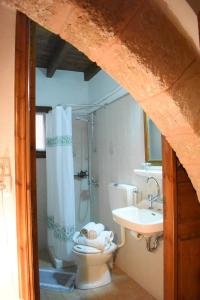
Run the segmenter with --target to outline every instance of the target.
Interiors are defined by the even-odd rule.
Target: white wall
[[[105,222],[108,226],[112,226],[113,222],[108,199],[108,183],[113,182],[132,184],[136,184],[141,187],[143,186],[144,179],[136,175],[133,170],[139,167],[142,162],[144,162],[144,146],[143,113],[141,108],[133,100],[131,96],[125,96],[119,100],[96,112],[94,131],[94,135],[96,147],[93,153],[93,162],[92,175],[97,179],[99,186],[97,190],[98,204],[98,208],[99,218]]]
[[[113,223],[109,203],[108,184],[111,182],[123,183],[137,185],[141,191],[145,191],[147,187],[146,179],[139,176],[133,173],[134,168],[138,168],[144,161],[144,139],[143,112],[137,103],[128,95],[100,110],[96,111],[95,124],[95,130],[96,148],[93,153],[93,170],[92,175],[97,179],[99,186],[96,190],[96,197],[98,220],[118,232],[118,225]],[[127,230],[126,237],[126,244],[119,252],[117,258],[117,265],[127,273],[157,299],[161,300],[163,296],[163,249],[162,244],[159,248],[156,253],[151,254],[146,251],[144,241],[136,241]]]
[[[168,16],[171,22],[174,23],[178,30],[186,36],[198,51],[200,51],[199,46],[199,33],[198,20],[197,16],[193,10],[188,3],[184,0],[158,0],[158,3],[162,6],[164,11]],[[188,1],[188,2],[192,2],[193,1]]]
[[[36,104],[39,106],[55,106],[58,104],[64,105],[73,103],[78,104],[88,103],[88,83],[84,80],[83,73],[77,72],[57,70],[52,78],[46,78],[46,69],[40,68],[36,68]]]
[[[12,186],[10,195],[3,195],[0,191],[0,255],[1,259],[0,276],[0,298],[5,299],[14,300],[18,299],[18,281],[17,258],[16,229],[16,217],[15,194],[15,180],[14,135],[14,74],[15,64],[14,60],[15,54],[15,18],[16,14],[14,10],[9,9],[0,4],[0,18],[1,22],[0,31],[0,39],[1,43],[0,52],[0,126],[0,157],[9,157],[11,165]]]
[[[88,93],[89,103],[94,104],[94,103],[98,103],[102,101],[103,101],[106,97],[108,101],[112,101],[119,98],[127,93],[127,91],[123,88],[105,72],[101,70],[101,71],[96,74],[89,82],[88,80]]]
[[[36,68],[36,104],[39,106],[54,106],[58,104],[66,105],[69,104],[92,104],[97,103],[106,97],[111,101],[116,99],[122,96],[128,92],[124,89],[114,80],[102,70],[95,75],[90,81],[84,81],[84,76],[82,72],[77,72],[57,70],[52,78],[46,78],[46,69],[40,68]]]
[[[124,247],[120,249],[117,259],[117,265],[123,270],[146,290],[157,299],[159,300],[163,299],[163,244],[162,241],[157,251],[154,253],[147,252],[145,249],[145,240],[137,241],[135,240],[130,231],[126,231],[126,243]]]
[[[123,270],[146,290],[158,300],[162,300],[163,298],[163,244],[162,240],[159,247],[154,254],[146,251],[145,248],[145,240],[136,241],[131,234],[131,232],[127,230],[126,233],[126,242],[125,246],[121,248],[118,254],[117,259],[117,265]]]

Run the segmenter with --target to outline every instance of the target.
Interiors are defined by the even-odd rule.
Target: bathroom
[[[110,198],[109,188],[112,183],[131,185],[137,187],[134,197],[135,205],[141,204],[141,200],[147,198],[148,194],[155,195],[158,189],[157,181],[159,185],[160,195],[162,195],[162,181],[161,160],[160,153],[158,158],[153,157],[147,158],[147,138],[144,124],[152,126],[152,122],[146,118],[142,109],[127,91],[119,85],[109,76],[101,70],[87,82],[82,72],[68,71],[58,69],[51,78],[47,77],[45,68],[36,67],[36,91],[37,157],[37,191],[38,213],[38,240],[40,267],[55,268],[57,262],[58,270],[62,265],[62,261],[48,256],[47,219],[47,177],[52,175],[46,172],[45,144],[45,124],[46,114],[52,108],[59,109],[72,107],[72,151],[74,176],[74,196],[75,228],[77,232],[89,222],[101,223],[105,225],[107,229],[116,233],[114,242],[119,245],[122,238],[119,225],[113,220],[109,198]],[[136,236],[132,230],[126,230],[124,245],[117,250],[114,255],[113,280],[109,285],[88,290],[75,289],[69,292],[57,291],[41,288],[41,299],[92,299],[98,299],[99,295],[110,298],[110,293],[115,297],[134,300],[137,295],[141,295],[142,299],[163,299],[163,241],[159,238],[159,244],[155,251],[147,251],[147,239]],[[152,167],[144,162],[151,159],[156,166]],[[161,200],[153,202],[153,205],[158,203],[162,208]],[[67,270],[76,270],[70,265]],[[146,180],[153,176],[156,180]],[[120,283],[120,276],[124,278]],[[159,136],[153,137],[160,140]],[[115,267],[118,274],[114,273]],[[157,144],[154,139],[153,145]],[[159,143],[159,152],[161,147]]]

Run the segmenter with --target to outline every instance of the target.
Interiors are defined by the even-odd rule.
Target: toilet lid
[[[93,247],[82,245],[76,245],[72,248],[77,252],[89,254],[92,254],[99,253],[102,251]]]

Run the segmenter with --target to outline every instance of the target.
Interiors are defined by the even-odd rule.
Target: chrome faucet
[[[148,177],[146,182],[148,183],[150,180],[154,180],[156,183],[157,189],[157,193],[154,197],[152,194],[148,194],[148,201],[150,202],[149,209],[152,209],[153,208],[152,204],[155,200],[156,201],[160,199],[160,187],[158,181],[152,176],[150,177]]]

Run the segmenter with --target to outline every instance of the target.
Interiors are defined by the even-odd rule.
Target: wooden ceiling
[[[56,70],[64,70],[80,72],[84,72],[84,80],[87,81],[91,79],[101,69],[95,63],[88,59],[89,58],[69,43],[63,40],[58,36],[38,25],[36,25],[36,67],[47,68],[47,77],[52,77]]]

